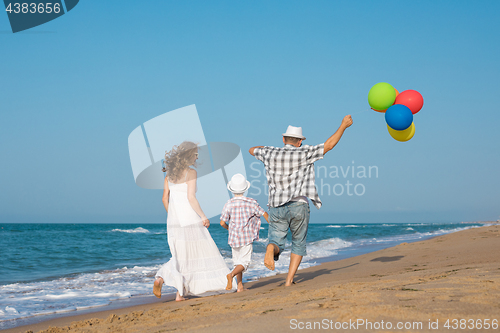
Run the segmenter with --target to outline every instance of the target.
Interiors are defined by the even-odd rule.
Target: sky
[[[499,96],[500,54],[500,1],[438,1],[188,1],[110,2],[84,0],[70,12],[50,22],[22,32],[12,33],[6,13],[0,15],[0,157],[0,222],[135,223],[165,223],[165,211],[161,201],[162,191],[139,188],[134,182],[127,145],[128,135],[139,125],[165,112],[195,104],[208,142],[233,142],[241,147],[249,179],[255,184],[249,194],[266,206],[264,167],[247,152],[250,147],[259,145],[282,146],[282,136],[288,125],[301,126],[308,145],[320,144],[336,131],[345,115],[351,114],[354,122],[336,147],[316,164],[316,182],[323,205],[319,211],[311,205],[311,223],[454,222],[496,220],[500,218]],[[412,140],[402,143],[390,138],[383,115],[369,109],[367,93],[377,82],[388,82],[401,92],[408,89],[418,90],[424,97],[424,108],[414,116],[416,132]],[[358,177],[359,170],[372,168],[371,177]]]

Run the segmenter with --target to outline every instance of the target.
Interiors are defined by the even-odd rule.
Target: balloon
[[[413,119],[413,115],[410,109],[404,105],[396,104],[388,108],[385,114],[385,119],[389,127],[395,130],[400,131],[404,130],[411,126]]]
[[[374,85],[370,90],[368,96],[368,102],[371,108],[375,110],[385,110],[393,104],[396,98],[396,93],[394,88],[390,84],[383,82]]]
[[[422,95],[417,91],[413,90],[407,90],[402,92],[397,96],[394,104],[399,104],[407,106],[411,111],[413,115],[420,111],[424,103]]]
[[[398,141],[403,142],[405,142],[409,140],[414,136],[415,132],[415,127],[413,121],[411,125],[411,126],[404,130],[400,131],[395,130],[390,127],[387,125],[388,130],[391,137]]]
[[[381,110],[379,110],[372,108],[371,109],[378,112],[385,113],[387,109]],[[396,93],[396,99],[399,94],[399,91],[398,90],[394,88],[394,89]]]

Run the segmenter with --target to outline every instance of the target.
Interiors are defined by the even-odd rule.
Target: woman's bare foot
[[[176,299],[174,300],[179,301],[183,301],[187,299],[183,297],[178,293],[180,292],[177,292],[176,297]]]
[[[297,284],[292,280],[291,282],[287,281],[285,282],[285,286],[288,287]]]
[[[232,273],[228,273],[226,277],[227,277],[227,283],[226,290],[231,290],[232,288],[232,284],[233,278]]]
[[[161,293],[163,282],[164,282],[162,278],[159,278],[155,280],[153,290],[154,295],[158,298],[161,298]]]
[[[274,256],[274,245],[272,244],[268,244],[266,251],[264,262],[265,267],[271,270],[273,270],[275,269]]]

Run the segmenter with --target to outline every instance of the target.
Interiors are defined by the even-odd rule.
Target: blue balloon
[[[412,125],[413,119],[413,115],[411,111],[406,105],[397,104],[389,107],[385,113],[385,119],[388,126],[395,130],[401,131],[406,129]]]

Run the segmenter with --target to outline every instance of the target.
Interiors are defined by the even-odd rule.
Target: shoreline
[[[158,303],[166,299],[170,300],[175,298],[175,292],[163,294],[161,301],[152,295],[141,295],[112,300],[107,305],[94,306],[84,309],[63,311],[54,313],[40,314],[22,318],[3,321],[4,325],[3,329],[0,321],[0,331],[21,327],[40,324],[44,322],[67,317],[77,317],[83,315],[89,315],[93,313],[105,312],[142,305]],[[354,257],[374,252],[395,246],[402,242],[412,243],[434,238],[441,235],[429,235],[422,238],[397,240],[387,243],[365,245],[364,247],[360,247],[350,248],[351,247],[337,249],[337,254],[324,257],[314,258],[304,262],[312,263],[314,267],[324,264]],[[460,222],[466,224],[474,223],[481,224],[492,224],[496,222],[485,221],[487,222]],[[260,277],[257,279],[252,279],[245,282],[245,284],[257,282],[265,277]],[[299,272],[305,268],[299,268]],[[281,274],[276,274],[271,276],[276,276]],[[454,230],[452,233],[458,232]]]
[[[190,308],[195,303],[211,303],[222,303],[225,299],[229,301],[238,298],[249,296],[260,298],[254,294],[272,293],[276,289],[280,289],[282,294],[285,289],[292,290],[305,288],[312,292],[317,290],[317,286],[309,286],[312,280],[325,280],[335,272],[343,269],[354,270],[354,276],[364,275],[365,269],[357,265],[369,257],[378,257],[381,265],[386,263],[397,262],[401,260],[400,256],[379,256],[385,253],[397,253],[402,249],[426,247],[428,243],[439,244],[447,239],[464,238],[463,234],[478,234],[489,228],[494,237],[499,237],[499,225],[492,222],[491,226],[470,229],[407,243],[352,257],[326,262],[298,271],[295,286],[290,288],[282,288],[278,285],[285,280],[285,274],[276,275],[259,279],[245,284],[249,291],[242,293],[237,293],[199,298],[194,297],[184,302],[172,302],[173,295],[164,295],[161,300],[155,299],[139,304],[123,307],[123,302],[117,302],[114,309],[108,306],[104,309],[95,308],[86,310],[76,315],[72,313],[63,316],[58,315],[51,319],[45,318],[37,323],[2,330],[7,333],[14,332],[38,331],[46,329],[50,326],[64,326],[71,327],[75,325],[84,327],[107,324],[112,325],[114,316],[123,317],[137,316],[137,322],[143,313],[152,313],[169,309],[177,312],[190,304]],[[386,276],[387,271],[382,274],[372,267],[372,273],[368,277],[367,282]],[[70,332],[80,332],[78,327],[74,327]],[[500,273],[500,264],[496,258],[498,266],[498,273]],[[218,326],[223,325],[226,320],[222,320]],[[500,242],[500,238],[496,238],[496,244]],[[127,332],[135,332],[131,327]],[[446,252],[448,248],[438,250]],[[48,332],[60,332],[56,329]],[[71,324],[79,320],[79,324]],[[92,321],[88,318],[98,318]],[[485,253],[494,252],[493,249]],[[183,318],[182,322],[189,318]]]

